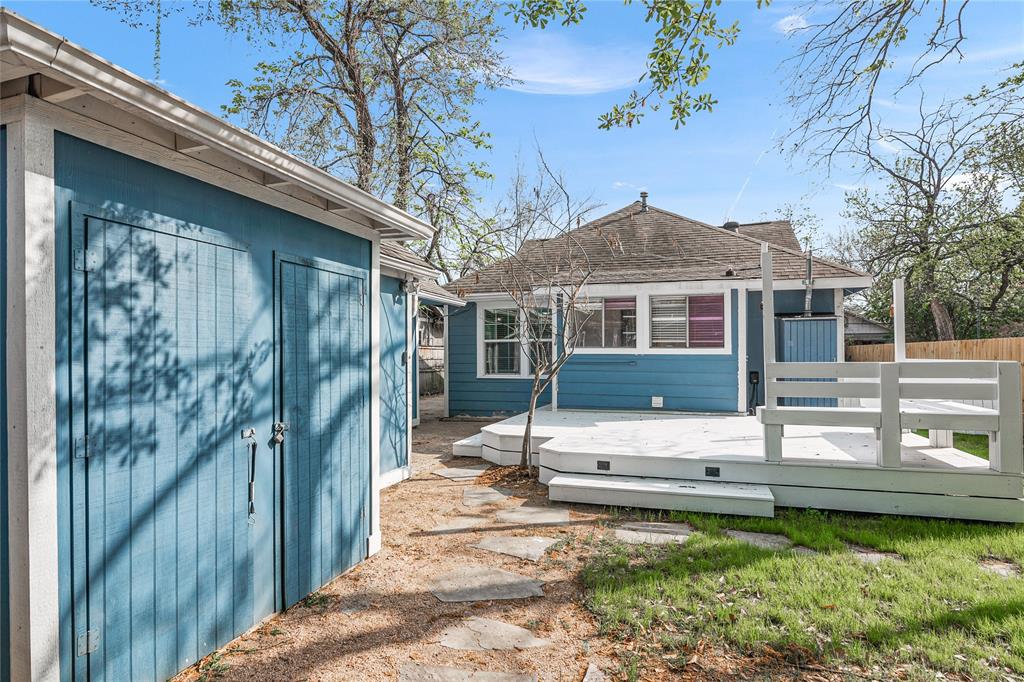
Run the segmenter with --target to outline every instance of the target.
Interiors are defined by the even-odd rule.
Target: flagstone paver
[[[867,564],[876,565],[886,560],[902,561],[902,557],[898,554],[890,552],[885,552],[866,547],[851,544],[847,546],[855,558]]]
[[[399,670],[399,682],[537,682],[537,675],[528,674],[462,670],[445,666],[436,666],[417,664],[407,664]]]
[[[532,561],[538,561],[544,554],[550,546],[556,543],[556,539],[538,536],[490,536],[477,543],[470,545],[473,547]]]
[[[460,514],[432,528],[429,532],[442,532],[468,529],[478,527],[488,523],[489,517],[464,514]]]
[[[448,648],[473,651],[508,650],[534,648],[549,646],[552,642],[546,639],[535,637],[531,630],[497,620],[477,617],[471,617],[459,624],[448,628],[442,633],[438,644]]]
[[[564,508],[536,506],[525,506],[504,510],[497,512],[496,516],[497,522],[508,524],[537,525],[557,525],[570,523],[569,510]]]
[[[595,664],[591,662],[588,666],[584,676],[582,682],[607,682],[609,679],[607,675],[599,668]]]
[[[452,480],[473,480],[493,465],[487,463],[482,464],[478,464],[462,467],[444,467],[437,469],[432,472],[437,475]]]
[[[979,561],[979,566],[984,570],[993,574],[1009,578],[1021,576],[1021,570],[1019,566],[1009,561],[992,558],[986,558]]]
[[[463,490],[463,505],[470,507],[476,507],[499,503],[509,496],[493,488],[481,486],[471,486]]]
[[[792,543],[786,536],[774,534],[744,531],[728,529],[724,531],[726,535],[735,539],[764,549],[777,550],[787,549],[791,547]]]
[[[431,591],[441,602],[462,602],[519,599],[544,596],[542,586],[545,582],[496,568],[483,566],[464,566],[438,576],[431,581]]]
[[[624,523],[614,530],[615,539],[631,544],[682,544],[687,540],[694,529],[687,524],[677,523],[647,522]]]

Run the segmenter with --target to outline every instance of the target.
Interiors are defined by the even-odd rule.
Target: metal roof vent
[[[735,221],[729,221],[724,223],[723,228],[730,231],[737,232],[739,227],[739,223]]]
[[[641,212],[648,212],[648,193],[645,191],[640,192],[641,204]]]

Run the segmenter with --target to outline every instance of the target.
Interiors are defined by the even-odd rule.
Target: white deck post
[[[999,419],[999,430],[994,438],[990,435],[990,469],[1001,473],[1018,474],[1024,473],[1024,435],[1022,435],[1021,395],[1021,365],[1016,362],[999,362],[997,371]]]
[[[879,363],[879,390],[881,418],[881,427],[878,432],[877,449],[877,466],[888,468],[897,468],[901,466],[901,437],[899,367],[899,363]]]
[[[771,366],[776,361],[774,316],[774,296],[772,272],[772,257],[767,243],[763,242],[761,254],[762,286],[762,325],[764,374],[763,378],[765,393],[765,406],[769,409],[777,406],[777,399],[774,384],[774,377],[771,373]],[[782,462],[782,448],[783,426],[776,424],[764,424],[763,429],[765,461]]]
[[[893,311],[894,346],[894,358],[896,362],[902,362],[906,360],[905,310],[905,283],[903,278],[895,278],[892,283]]]

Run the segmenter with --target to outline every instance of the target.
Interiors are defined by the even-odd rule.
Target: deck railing
[[[983,431],[990,434],[989,461],[991,470],[1020,475],[1024,470],[1024,438],[1019,407],[1021,400],[1021,369],[1019,363],[992,361],[930,361],[912,360],[891,363],[769,363],[766,367],[766,406],[758,411],[765,430],[765,457],[770,461],[782,461],[781,440],[785,425],[849,426],[870,427],[876,430],[878,466],[894,468],[901,466],[900,442],[904,429],[929,429],[934,445],[951,445],[951,430]],[[856,400],[857,406],[825,407],[789,407],[779,405],[780,399],[794,397]],[[994,401],[995,408],[980,407],[964,401]]]

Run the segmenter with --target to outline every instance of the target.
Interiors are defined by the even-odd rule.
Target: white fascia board
[[[419,295],[421,299],[426,299],[431,302],[458,307],[464,307],[468,302],[452,294],[444,296],[430,292],[425,292],[421,291]]]
[[[272,144],[217,117],[4,8],[0,8],[0,57],[9,62],[13,55],[25,65],[74,87],[130,108],[156,123],[191,140],[221,151],[322,197],[331,205],[350,206],[385,227],[411,239],[429,238],[435,231],[432,226],[361,190],[291,155]]]
[[[434,280],[441,274],[438,270],[431,268],[409,263],[403,260],[382,253],[380,257],[381,266],[400,273],[408,273],[414,275],[419,278],[427,278]]]

